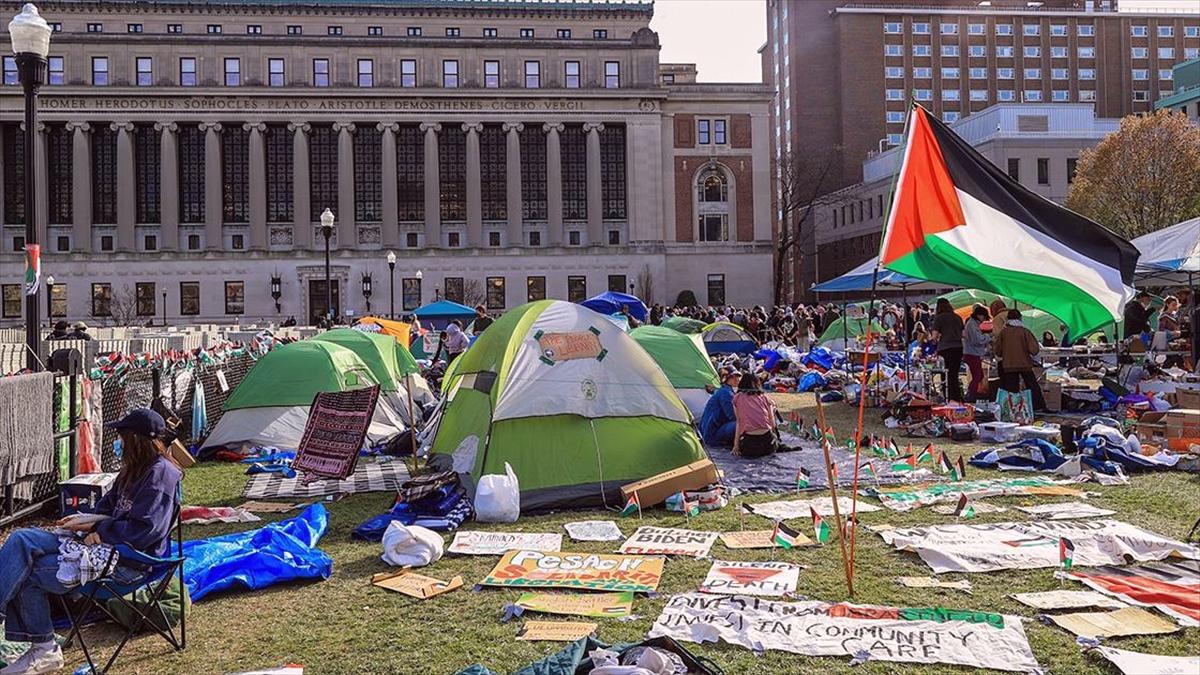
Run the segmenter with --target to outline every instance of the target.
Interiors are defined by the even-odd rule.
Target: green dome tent
[[[667,328],[686,334],[696,334],[702,332],[707,324],[701,321],[680,316],[673,316],[663,320],[661,326]]]
[[[394,336],[348,328],[338,328],[321,333],[311,339],[314,341],[332,343],[346,348],[354,352],[370,370],[374,379],[380,384],[382,397],[390,400],[391,408],[401,411],[405,424],[411,424],[408,409],[406,388],[411,386],[414,403],[421,406],[434,402],[434,398],[427,384],[419,374],[419,368],[409,351]]]
[[[224,413],[203,444],[202,448],[236,447],[245,444],[295,450],[303,434],[312,401],[318,392],[344,391],[379,384],[373,371],[354,351],[328,341],[304,340],[276,348],[259,359],[224,404]],[[404,416],[394,406],[394,397],[380,397],[367,436],[372,445],[405,430]]]
[[[504,473],[507,461],[520,479],[522,510],[620,504],[620,486],[699,460],[705,456],[687,409],[656,362],[630,337],[597,313],[570,302],[544,300],[523,305],[504,314],[457,360],[454,375],[444,380],[445,397],[432,434],[432,454],[450,457],[455,470],[475,476]]]
[[[699,335],[690,335],[659,326],[641,326],[630,332],[630,336],[654,359],[696,419],[700,417],[709,397],[706,387],[719,385],[717,373],[705,350]]]
[[[832,342],[863,337],[867,330],[868,322],[865,317],[857,318],[840,317],[827,327],[818,339],[818,343],[822,345]],[[887,331],[878,321],[870,321],[870,330],[877,336],[881,335]]]

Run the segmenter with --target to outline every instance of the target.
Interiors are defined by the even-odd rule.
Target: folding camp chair
[[[183,576],[183,540],[181,510],[177,505],[174,516],[174,540],[168,548],[168,557],[157,558],[120,544],[114,546],[120,561],[131,562],[148,568],[143,577],[131,583],[123,584],[112,578],[112,562],[99,578],[77,588],[71,596],[63,595],[59,598],[72,627],[64,645],[68,647],[77,636],[93,675],[102,675],[109,670],[128,641],[145,626],[149,626],[178,651],[186,647],[186,607]],[[125,629],[120,641],[102,669],[98,669],[81,630],[90,611],[94,606],[111,620]],[[173,578],[178,578],[181,592],[178,632],[171,625],[161,601]],[[117,600],[135,619],[131,625],[124,624],[108,607],[109,600]],[[144,588],[149,591],[149,599],[142,603],[132,594]],[[140,605],[147,606],[145,612]]]

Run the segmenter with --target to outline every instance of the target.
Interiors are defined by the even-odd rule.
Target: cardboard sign
[[[1200,671],[1200,656],[1167,656],[1141,653],[1104,646],[1100,646],[1090,651],[1100,655],[1112,663],[1125,675],[1144,675],[1148,673],[1154,673],[1158,675],[1194,675]]]
[[[590,622],[532,621],[526,621],[516,638],[522,641],[542,641],[573,642],[591,634],[598,628],[598,624]]]
[[[631,613],[634,593],[627,592],[574,594],[535,592],[523,593],[515,603],[527,611],[556,614],[575,615],[604,618],[626,616]]]
[[[777,597],[794,593],[798,582],[799,566],[782,562],[756,562],[714,561],[705,580],[701,584],[700,591],[704,593]]]
[[[1200,564],[1193,560],[1163,562],[1137,566],[1108,566],[1085,570],[1070,570],[1067,575],[1095,590],[1115,597],[1124,602],[1144,607],[1152,607],[1174,618],[1181,626],[1200,627]]]
[[[1009,597],[1021,603],[1034,608],[1043,610],[1064,609],[1075,609],[1092,607],[1118,609],[1125,608],[1125,604],[1093,591],[1052,590],[1052,591],[1013,594]]]
[[[884,506],[897,511],[906,511],[941,502],[955,502],[962,493],[973,499],[992,496],[1035,495],[1082,496],[1081,491],[1043,476],[1019,478],[978,480],[915,485],[885,486],[869,486],[864,490],[868,495],[877,497]]]
[[[537,551],[524,550],[507,552],[483,581],[481,585],[538,588],[560,588],[611,591],[651,592],[657,589],[663,573],[664,559],[660,557],[613,555],[581,553],[549,553]]]
[[[772,520],[807,519],[811,518],[811,509],[815,509],[820,516],[834,516],[833,503],[831,497],[817,497],[809,499],[782,500],[753,504],[748,504],[753,513]],[[838,497],[838,507],[843,517],[851,512],[855,501],[847,497]],[[859,513],[881,511],[878,506],[859,501],[857,508]]]
[[[724,546],[731,549],[775,548],[779,546],[773,541],[774,529],[767,530],[751,530],[720,533],[720,539]],[[814,542],[802,533],[797,533],[795,546],[814,546]]]
[[[679,555],[697,557],[705,557],[718,537],[718,533],[694,531],[681,529],[643,526],[625,541],[620,548],[620,553],[656,555]]]
[[[608,520],[593,520],[587,521],[568,522],[563,525],[573,541],[620,541],[624,535],[614,521]]]
[[[933,609],[912,611],[904,608],[806,602],[783,602],[744,596],[722,596],[692,593],[671,596],[649,633],[649,637],[668,636],[681,641],[697,643],[721,640],[751,650],[777,650],[809,656],[860,656],[864,651],[870,660],[927,664],[937,663],[1020,672],[1035,671],[1039,667],[1029,645],[1019,617]]]
[[[358,456],[375,410],[381,388],[377,385],[353,390],[332,392],[318,392],[311,403],[309,415],[292,466],[295,470],[323,478],[344,479],[353,474]]]
[[[1080,613],[1061,615],[1048,615],[1054,623],[1078,636],[1100,638],[1121,636],[1163,634],[1175,632],[1180,628],[1174,623],[1138,607],[1127,607],[1113,612]]]
[[[455,576],[451,581],[447,582],[408,571],[392,572],[373,575],[371,582],[375,586],[402,593],[411,597],[423,600],[454,590],[463,586],[463,580],[461,576]]]
[[[447,550],[451,553],[465,555],[501,555],[508,551],[519,550],[530,550],[550,552],[561,550],[562,535],[558,533],[513,533],[470,531],[458,531]]]
[[[579,359],[593,359],[599,357],[604,350],[599,339],[598,333],[589,330],[579,331],[544,333],[536,337],[543,360],[552,363]]]

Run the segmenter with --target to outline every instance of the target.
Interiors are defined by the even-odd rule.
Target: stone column
[[[161,250],[168,251],[181,250],[179,239],[179,177],[177,139],[178,125],[172,122],[168,123],[160,123],[154,124],[154,129],[160,133],[160,230]]]
[[[466,174],[465,179],[466,201],[467,247],[473,248],[482,246],[482,210],[480,134],[484,128],[481,122],[463,123],[462,128],[466,135],[465,143],[466,157]]]
[[[243,129],[249,132],[249,220],[250,226],[249,249],[263,251],[268,249],[267,216],[267,188],[265,142],[266,125],[262,122],[243,123]]]
[[[91,128],[88,122],[67,122],[67,129],[73,131],[73,162],[72,195],[73,237],[72,252],[89,252],[92,246],[92,170],[89,133]]]
[[[521,182],[521,166],[520,135],[524,127],[522,123],[504,123],[503,130],[506,134],[506,209],[508,220],[508,246],[523,246],[523,220]]]
[[[561,155],[560,134],[564,129],[564,125],[560,123],[544,123],[543,130],[547,133],[546,144],[547,170],[547,215],[548,245],[561,245],[563,238],[562,170],[561,165]]]
[[[336,208],[336,248],[351,250],[357,248],[354,178],[354,156],[353,143],[354,123],[336,122],[332,126],[338,133],[338,196]]]
[[[221,123],[200,123],[200,129],[206,131],[205,146],[205,229],[206,249],[219,252],[224,249],[223,238],[223,175],[221,159]]]
[[[583,128],[587,135],[586,146],[586,163],[587,239],[589,245],[599,245],[607,242],[603,234],[602,183],[599,133],[604,128],[602,123],[584,123]]]
[[[295,250],[311,250],[313,245],[313,229],[310,208],[310,167],[307,135],[311,129],[309,124],[302,122],[288,123],[288,130],[293,133],[293,246]]]
[[[441,129],[441,125],[437,123],[422,123],[419,128],[424,134],[424,206],[426,247],[437,247],[441,246],[440,231],[440,179],[438,145],[438,133]]]
[[[398,213],[398,177],[396,135],[400,125],[395,122],[379,122],[376,127],[381,133],[382,148],[381,153],[382,206],[383,216],[381,237],[383,248],[396,248],[400,244]]]
[[[132,133],[135,126],[130,122],[115,122],[110,125],[111,129],[117,132],[117,233],[116,250],[120,252],[137,251],[135,235],[136,205],[135,160]]]
[[[37,240],[40,244],[42,253],[54,250],[48,239],[49,205],[48,186],[49,177],[47,155],[48,132],[45,124],[38,122],[36,129],[34,151],[35,191],[35,198],[37,206],[37,215],[35,222]]]

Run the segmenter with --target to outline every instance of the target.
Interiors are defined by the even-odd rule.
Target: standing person
[[[73,326],[73,332],[69,334],[66,338],[67,339],[90,341],[94,338],[88,333],[88,327],[86,323],[82,321],[77,321]]]
[[[963,401],[960,373],[963,356],[963,335],[964,325],[962,320],[955,312],[949,301],[944,298],[938,298],[936,305],[936,311],[931,328],[932,336],[937,342],[937,353],[945,362],[947,385],[947,396],[950,401]]]
[[[475,335],[479,335],[487,328],[494,323],[494,319],[488,314],[484,306],[481,304],[475,307],[476,316],[473,322],[473,331]]]
[[[1179,313],[1180,301],[1174,296],[1167,296],[1164,300],[1164,306],[1159,314],[1157,330],[1162,332],[1166,332],[1168,341],[1178,338],[1181,333],[1181,322]]]
[[[809,350],[810,336],[813,326],[813,322],[806,309],[796,310],[794,315],[796,330],[795,346],[801,352],[806,352]]]
[[[155,557],[163,557],[168,551],[172,523],[178,504],[178,488],[182,475],[161,440],[166,432],[165,422],[159,414],[147,408],[138,408],[120,420],[106,425],[118,432],[122,448],[122,465],[112,489],[98,501],[94,513],[110,517],[99,521],[80,522],[69,516],[57,522],[58,527],[78,533],[85,545],[122,544]],[[67,586],[58,579],[60,537],[40,527],[13,531],[0,550],[0,619],[4,619],[6,638],[11,641],[32,643],[30,648],[1,672],[6,674],[37,675],[54,672],[64,666],[62,652],[55,640],[50,603],[51,596],[69,594],[75,586]],[[145,574],[120,560],[111,574],[119,584],[134,584]]]
[[[445,340],[447,355],[447,368],[470,346],[470,342],[466,335],[462,330],[457,319],[448,325],[445,335]]]
[[[1023,323],[1020,311],[1012,308],[1008,313],[1004,330],[994,337],[994,351],[999,363],[1001,388],[1014,393],[1019,392],[1021,381],[1031,392],[1035,412],[1045,412],[1045,399],[1033,371],[1035,365],[1033,357],[1039,353],[1040,347],[1034,335]]]
[[[983,392],[984,381],[982,363],[987,354],[990,338],[982,329],[982,324],[989,319],[989,310],[982,305],[976,304],[973,308],[971,314],[964,327],[963,352],[963,360],[966,364],[970,373],[970,380],[967,387],[966,402],[974,402]]]
[[[715,446],[729,446],[733,443],[736,430],[736,417],[733,405],[734,390],[739,384],[742,376],[737,370],[723,370],[721,386],[710,397],[706,404],[699,422],[700,435],[705,444]]]
[[[47,340],[62,340],[69,339],[69,333],[70,325],[67,321],[59,320],[53,327],[52,332],[48,335]]]
[[[656,326],[660,325],[662,323],[664,310],[661,304],[655,303],[651,308],[649,312],[649,323]]]
[[[1136,336],[1140,337],[1149,330],[1149,324],[1151,296],[1145,292],[1139,292],[1135,298],[1135,302],[1127,304],[1124,311],[1124,338],[1127,340],[1132,337]]]

